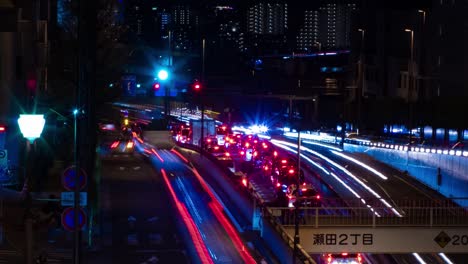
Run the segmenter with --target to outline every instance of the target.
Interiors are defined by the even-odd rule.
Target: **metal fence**
[[[416,227],[468,227],[468,208],[457,207],[402,207],[398,208],[400,216],[390,212],[388,208],[341,207],[326,208],[322,207],[299,208],[299,222],[301,226],[322,227],[345,226],[389,227],[395,226]],[[295,224],[294,208],[274,207],[268,207],[265,213],[280,224],[286,226]]]

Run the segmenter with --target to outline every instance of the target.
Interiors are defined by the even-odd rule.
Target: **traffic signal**
[[[196,91],[200,91],[202,88],[202,84],[197,80],[195,80],[192,85],[193,89]]]
[[[159,80],[163,81],[169,78],[169,72],[167,70],[163,69],[162,69],[158,71],[157,76]]]
[[[153,84],[153,90],[156,91],[160,89],[160,83],[157,82]]]

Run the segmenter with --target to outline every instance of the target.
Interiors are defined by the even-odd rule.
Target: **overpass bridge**
[[[347,252],[351,253],[410,254],[415,252],[422,253],[466,253],[468,245],[468,208],[458,206],[455,200],[450,199],[441,201],[406,201],[395,208],[399,213],[397,214],[385,206],[378,207],[371,203],[364,204],[357,201],[346,201],[350,206],[318,207],[304,207],[298,208],[276,207],[265,207],[262,212],[263,220],[273,225],[287,243],[292,247],[294,242],[296,223],[299,231],[299,249],[310,254],[333,253]],[[330,202],[326,204],[334,204]]]

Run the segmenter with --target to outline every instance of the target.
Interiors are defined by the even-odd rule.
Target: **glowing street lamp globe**
[[[35,115],[21,114],[18,120],[18,124],[20,128],[20,130],[23,135],[23,137],[27,139],[33,144],[34,140],[40,137],[42,132],[45,125],[45,122],[44,115]]]
[[[165,70],[163,69],[159,71],[157,75],[158,79],[163,81],[167,79],[168,79],[169,75],[169,73]]]

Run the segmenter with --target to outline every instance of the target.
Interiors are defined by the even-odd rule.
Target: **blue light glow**
[[[163,81],[167,79],[168,79],[169,75],[167,71],[163,69],[159,71],[157,75],[159,79]]]

